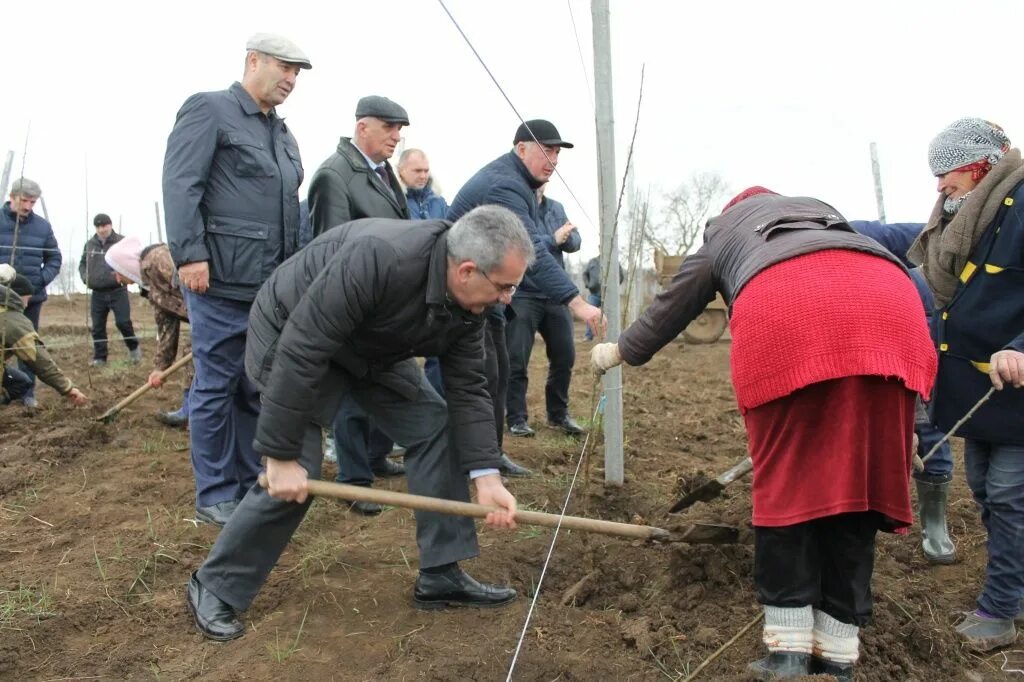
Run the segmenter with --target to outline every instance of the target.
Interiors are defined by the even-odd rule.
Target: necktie
[[[374,167],[374,170],[383,182],[384,186],[390,195],[394,198],[394,192],[391,187],[389,179],[388,174],[383,164],[382,165]]]

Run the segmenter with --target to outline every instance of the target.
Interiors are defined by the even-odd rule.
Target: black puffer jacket
[[[259,292],[251,310],[246,349],[246,373],[263,392],[263,405],[256,432],[255,450],[262,455],[284,460],[297,459],[304,430],[310,421],[330,425],[341,399],[328,388],[338,383],[369,382],[383,385],[413,401],[419,394],[422,372],[411,359],[416,356],[440,357],[449,409],[449,431],[452,445],[464,469],[499,467],[499,458],[490,399],[486,389],[483,354],[483,316],[470,314],[447,298],[447,221],[410,221],[373,218],[351,222],[322,234],[275,271]]]

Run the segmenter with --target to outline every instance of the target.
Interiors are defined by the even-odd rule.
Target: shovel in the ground
[[[709,481],[693,489],[678,501],[669,509],[668,514],[677,513],[701,501],[709,501],[720,496],[727,485],[749,473],[753,467],[751,457],[747,457],[716,478]]]
[[[517,510],[515,517],[517,523],[554,528],[560,524],[562,528],[657,542],[684,542],[696,544],[728,544],[738,542],[738,529],[732,526],[703,523],[692,523],[671,531],[656,527],[572,516],[567,516],[533,511]],[[411,509],[478,518],[483,518],[497,508],[476,504],[391,491],[310,479],[308,483],[309,494],[316,496],[332,497],[350,501],[362,501]],[[266,473],[260,473],[259,482],[262,487],[267,488]]]
[[[137,400],[143,395],[149,391],[152,387],[148,382],[126,397],[95,419],[98,421],[107,422],[113,421],[120,411]],[[178,360],[160,374],[161,381],[174,373],[184,366],[192,361],[193,356],[191,352]]]

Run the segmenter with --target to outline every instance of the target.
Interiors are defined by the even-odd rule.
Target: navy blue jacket
[[[961,282],[949,304],[937,312],[932,325],[939,351],[939,368],[931,407],[933,420],[939,428],[948,431],[991,387],[988,364],[992,354],[1005,348],[1024,352],[1024,185],[1020,185],[1007,200],[1012,204],[1004,204],[977,244],[961,277]],[[958,431],[957,435],[989,442],[1024,446],[1024,390],[1009,385],[996,392]]]
[[[444,198],[434,193],[429,182],[424,188],[419,190],[411,188],[407,189],[406,195],[409,217],[415,220],[446,219],[448,211],[448,205]]]
[[[21,220],[18,230],[18,239],[12,264],[11,257],[16,219],[16,215],[11,209],[10,202],[6,202],[0,210],[0,263],[11,263],[18,273],[25,276],[36,290],[29,303],[45,301],[47,296],[45,287],[57,277],[61,267],[62,257],[50,223],[43,217],[33,213]]]
[[[237,81],[228,90],[194,94],[182,105],[168,139],[163,169],[163,189],[168,243],[175,265],[208,261],[211,283],[207,295],[252,302],[259,287],[280,263],[298,250],[300,220],[298,190],[304,177],[297,143],[282,119],[272,110],[265,116],[252,98]]]
[[[454,221],[475,207],[487,204],[500,205],[514,212],[523,222],[534,244],[536,255],[536,261],[527,271],[519,288],[521,293],[533,292],[561,304],[567,303],[580,293],[577,287],[547,247],[545,237],[548,233],[540,219],[536,191],[543,183],[532,177],[522,162],[513,151],[499,157],[482,168],[463,186],[453,201],[448,213],[448,220]]]
[[[572,230],[567,240],[561,246],[556,241],[555,232],[564,225],[569,222],[563,205],[558,201],[544,197],[540,203],[538,212],[540,237],[539,241],[553,257],[560,267],[564,269],[564,253],[573,253],[579,251],[581,244],[581,238],[578,230]],[[515,298],[547,299],[546,294],[529,286],[521,286],[516,290]]]

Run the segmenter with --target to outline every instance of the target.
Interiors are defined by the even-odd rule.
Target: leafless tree
[[[728,187],[720,175],[714,172],[694,173],[690,178],[675,189],[663,195],[664,202],[659,221],[650,226],[646,232],[645,238],[650,245],[668,255],[680,255],[689,253],[698,240],[705,226],[707,219],[717,214],[727,197]]]

